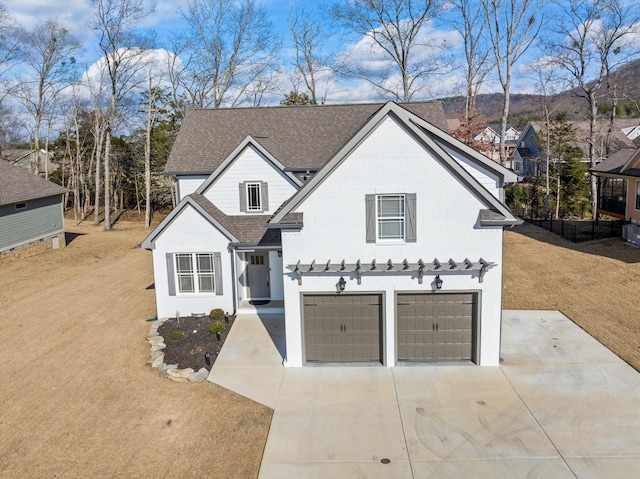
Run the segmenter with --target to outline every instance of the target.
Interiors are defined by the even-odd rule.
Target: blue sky
[[[55,16],[65,22],[86,48],[80,62],[88,68],[99,59],[98,51],[93,42],[94,34],[88,26],[91,13],[90,0],[0,0],[11,15],[27,28],[35,23]],[[258,0],[258,3],[265,7],[276,30],[283,37],[285,46],[281,57],[286,68],[291,66],[291,48],[288,43],[288,19],[291,9],[302,4],[307,10],[319,6],[321,2],[298,0]],[[156,31],[160,42],[167,31],[183,29],[184,24],[177,10],[184,0],[157,0],[155,12],[142,27]],[[368,101],[381,99],[376,90],[364,81],[339,79],[334,81],[329,91],[328,102]],[[462,72],[453,72],[445,76],[435,77],[429,83],[428,91],[422,91],[419,99],[430,99],[463,93],[460,88],[462,77]],[[357,53],[359,48],[367,47],[362,38],[334,36],[326,42],[325,49],[332,52],[348,51]],[[446,40],[449,50],[455,55],[460,44],[451,28],[440,25],[429,24],[426,27],[430,35],[442,40]],[[533,92],[531,77],[527,78],[526,58],[514,71],[515,75],[512,92]],[[502,91],[495,80],[486,84],[483,91],[490,92]],[[290,89],[285,71],[281,80],[283,93]],[[461,63],[454,57],[450,63],[459,67]],[[533,49],[530,57],[534,55]]]

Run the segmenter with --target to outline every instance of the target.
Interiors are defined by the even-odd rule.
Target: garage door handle
[[[438,331],[438,323],[436,323],[435,326],[435,330]]]

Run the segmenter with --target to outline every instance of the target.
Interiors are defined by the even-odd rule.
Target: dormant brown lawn
[[[67,248],[31,257],[0,261],[0,469],[1,478],[74,477],[112,478],[189,477],[248,478],[257,476],[272,413],[269,409],[210,383],[178,384],[162,378],[146,364],[149,354],[147,319],[154,316],[153,278],[150,252],[136,248],[147,232],[138,223],[118,222],[110,233],[86,223],[77,227],[69,220],[66,230],[79,234]]]
[[[0,461],[0,478],[30,477],[201,477],[256,478],[273,411],[210,383],[178,384],[162,378],[146,364],[149,354],[147,319],[154,315],[153,277],[149,252],[135,248],[148,232],[138,222],[120,221],[110,233],[87,223],[75,227],[69,220],[66,230],[77,235],[67,248],[34,256],[0,260]],[[615,239],[576,246],[538,228],[523,226],[505,233],[504,280],[504,307],[511,309],[559,309],[632,365],[640,370],[640,328],[637,299],[640,288],[640,251]]]

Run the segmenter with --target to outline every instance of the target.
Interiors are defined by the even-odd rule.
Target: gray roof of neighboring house
[[[165,168],[166,174],[195,173],[209,174],[214,171],[249,134],[286,167],[293,168],[316,168],[324,166],[385,103],[368,104],[243,108],[221,109],[195,109],[187,112]],[[416,102],[399,104],[403,107],[442,130],[449,131],[441,102]]]
[[[12,165],[4,160],[0,160],[0,205],[16,203],[22,202],[34,199],[64,194],[67,190],[60,186],[44,179],[19,167]]]
[[[640,154],[640,150],[628,149],[622,149],[614,154],[591,169],[595,173],[606,173],[616,175],[640,177],[640,168],[635,166],[638,165],[638,154]],[[636,161],[631,161],[633,159]]]

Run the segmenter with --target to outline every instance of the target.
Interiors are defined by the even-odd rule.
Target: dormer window
[[[268,199],[268,191],[266,182],[258,181],[248,181],[239,184],[239,190],[240,212],[253,213],[265,212],[269,210]]]

